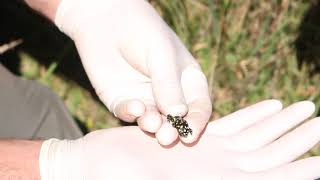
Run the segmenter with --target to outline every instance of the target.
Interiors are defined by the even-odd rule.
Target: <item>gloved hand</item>
[[[207,124],[211,113],[212,107],[208,91],[207,81],[198,64],[177,36],[161,18],[148,2],[144,0],[62,0],[57,10],[55,22],[57,26],[74,40],[82,60],[82,62],[92,84],[100,98],[114,115],[125,121],[132,122],[137,120],[138,124],[143,130],[154,133],[161,144],[168,145],[178,138],[178,132],[167,121],[165,116],[169,114],[174,115],[184,116],[189,112],[198,112],[203,115],[193,120],[188,114],[185,118],[194,132],[187,138],[182,138],[185,142],[190,143],[195,141]]]
[[[320,140],[320,119],[316,118],[305,123],[286,135],[285,132],[306,120],[314,111],[314,104],[310,102],[301,102],[294,104],[283,110],[280,101],[267,100],[236,112],[209,124],[202,138],[194,145],[185,145],[179,141],[174,147],[161,147],[153,137],[145,134],[136,127],[126,127],[95,131],[76,141],[50,139],[44,142],[41,149],[40,158],[40,172],[43,180],[100,180],[111,179],[164,180],[178,179],[225,180],[281,180],[286,179],[295,180],[314,179],[320,177],[320,157],[315,157],[294,161],[298,157],[306,152]],[[193,116],[199,115],[193,112]]]

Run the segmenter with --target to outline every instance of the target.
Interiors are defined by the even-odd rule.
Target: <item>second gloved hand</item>
[[[208,91],[207,81],[198,64],[177,36],[161,18],[150,4],[144,0],[62,0],[57,10],[55,22],[59,28],[74,40],[89,78],[100,98],[108,108],[112,112],[119,118],[129,122],[138,121],[138,124],[143,130],[154,133],[161,144],[168,145],[178,138],[178,133],[167,121],[165,116],[169,114],[175,116],[183,116],[192,130],[192,134],[182,140],[188,143],[194,142],[199,136],[209,120],[212,107]],[[195,117],[189,116],[195,112],[201,115]]]
[[[40,171],[42,180],[104,180],[108,179],[117,180],[129,179],[134,180],[174,180],[178,179],[189,180],[280,180],[288,179],[293,180],[315,179],[320,177],[320,157],[312,157],[294,161],[320,141],[320,118],[315,118],[307,122],[302,123],[311,116],[315,109],[314,104],[306,101],[296,103],[282,110],[282,106],[279,101],[267,100],[248,107],[224,117],[209,124],[201,139],[195,144],[186,146],[180,142],[170,148],[162,148],[152,136],[147,135],[134,126],[95,131],[77,140],[59,140],[53,139],[45,141],[42,146],[40,156]],[[292,131],[287,132],[298,125],[302,124]]]

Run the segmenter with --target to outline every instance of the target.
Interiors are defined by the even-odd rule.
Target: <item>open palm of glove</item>
[[[138,121],[138,125],[145,131],[155,133],[160,143],[166,145],[171,143],[179,137],[176,130],[166,123],[166,115],[170,114],[174,116],[184,116],[189,112],[198,111],[204,115],[199,119],[186,118],[193,132],[188,138],[183,138],[185,142],[194,142],[198,137],[206,125],[211,113],[211,102],[208,93],[207,81],[198,64],[176,35],[161,18],[148,2],[144,0],[62,0],[57,11],[55,22],[60,29],[71,37],[75,42],[86,71],[99,97],[105,104],[118,118],[129,122]]]
[[[297,180],[314,179],[320,177],[320,157],[314,157],[293,161],[314,146],[320,139],[320,118],[313,119],[301,125],[291,132],[287,133],[292,128],[306,120],[315,110],[313,103],[307,101],[296,103],[282,110],[282,106],[279,101],[267,100],[236,112],[209,124],[203,136],[196,144],[187,146],[180,142],[172,147],[161,147],[154,138],[146,135],[136,127],[127,127],[96,131],[89,134],[83,138],[75,141],[48,140],[44,144],[41,151],[40,164],[41,175],[44,180],[48,179],[53,180],[57,179],[62,180],[67,179],[93,179],[97,180],[112,179],[137,179],[141,180],[158,179],[177,179],[244,180],[280,180],[284,179]]]

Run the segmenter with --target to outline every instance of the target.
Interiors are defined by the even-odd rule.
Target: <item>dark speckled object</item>
[[[192,130],[189,126],[186,120],[185,120],[180,116],[173,116],[169,114],[168,116],[167,114],[167,119],[170,124],[175,128],[176,128],[180,136],[185,137],[187,137],[190,133],[192,136]]]

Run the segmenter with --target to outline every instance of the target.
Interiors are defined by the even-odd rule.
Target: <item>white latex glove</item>
[[[119,118],[125,121],[132,122],[137,120],[139,127],[146,131],[155,133],[160,143],[164,145],[168,145],[178,138],[178,133],[167,121],[165,116],[169,114],[174,115],[184,116],[189,112],[198,112],[204,114],[199,119],[192,119],[187,116],[185,117],[194,133],[187,138],[183,138],[184,142],[190,143],[195,141],[205,127],[210,117],[212,108],[208,90],[207,81],[198,64],[176,35],[161,18],[148,2],[144,0],[62,0],[57,10],[55,22],[58,27],[75,41],[85,69],[98,95],[112,113]]]
[[[161,147],[154,138],[145,134],[136,127],[126,127],[103,130],[93,132],[81,139],[73,141],[66,140],[62,141],[51,139],[43,143],[40,155],[40,171],[42,180],[101,180],[110,179],[115,180],[119,179],[154,180],[198,179],[203,180],[281,180],[285,179],[296,180],[316,179],[320,177],[320,157],[314,157],[293,161],[314,146],[320,139],[320,119],[316,118],[301,125],[293,131],[285,135],[285,133],[311,116],[315,108],[313,103],[305,101],[294,104],[283,110],[280,101],[267,100],[236,112],[209,124],[202,138],[194,145],[185,145],[178,141],[174,147]],[[197,112],[192,115],[197,116]]]

